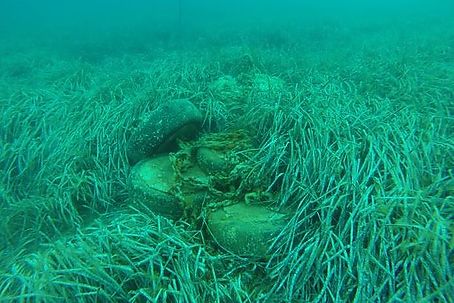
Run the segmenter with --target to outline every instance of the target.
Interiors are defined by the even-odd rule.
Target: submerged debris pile
[[[201,117],[201,113],[194,113],[196,107],[191,107],[189,100],[177,100],[178,106],[165,106],[165,114],[162,106],[147,116],[145,122],[133,133],[130,145],[141,151],[142,160],[133,166],[130,181],[131,200],[138,208],[142,205],[156,213],[173,220],[184,220],[191,225],[200,226],[200,222],[206,222],[203,227],[217,247],[240,256],[263,258],[267,256],[270,244],[286,225],[285,215],[271,209],[273,194],[262,194],[260,189],[248,188],[243,181],[246,160],[252,156],[252,143],[246,132],[240,130],[227,133],[207,133],[192,141],[180,141],[187,138],[185,129],[191,124],[191,137],[195,138],[200,128],[193,127],[200,124],[193,117]],[[179,114],[182,108],[191,108],[191,113],[184,115]],[[132,153],[132,158],[137,159],[137,153]],[[162,116],[166,117],[166,121],[162,123]]]

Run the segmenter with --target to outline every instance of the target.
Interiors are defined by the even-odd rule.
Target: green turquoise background
[[[107,1],[1,0],[0,11],[0,302],[443,302],[454,302],[454,139],[454,3],[450,1],[311,1],[281,0],[208,1],[196,0]],[[264,193],[273,200],[266,207],[289,213],[288,223],[269,245],[269,258],[259,259],[240,257],[221,248],[206,231],[206,214],[174,222],[133,204],[127,187],[131,169],[126,156],[128,141],[144,114],[169,100],[187,98],[203,113],[203,133],[233,133],[247,130],[252,145],[235,145],[235,155],[245,160],[230,173],[243,176],[228,186],[238,199]]]

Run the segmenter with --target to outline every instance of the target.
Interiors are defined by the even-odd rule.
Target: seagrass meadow
[[[56,32],[0,31],[0,302],[454,302],[454,18],[424,18],[346,22],[318,22],[289,27],[255,26],[205,28],[128,30]],[[188,219],[172,220],[157,214],[143,203],[132,202],[129,184],[131,166],[127,157],[127,144],[144,114],[173,99],[188,99],[202,113],[203,123],[199,138],[209,135],[228,140],[235,134],[246,134],[249,144],[237,145],[233,153],[243,161],[231,173],[243,176],[231,185],[241,199],[266,195],[266,207],[287,213],[287,222],[269,243],[266,257],[254,258],[235,254],[218,244],[206,229],[206,211]],[[182,140],[179,146],[195,144]]]

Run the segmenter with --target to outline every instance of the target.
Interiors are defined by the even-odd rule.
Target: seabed
[[[50,40],[7,38],[0,45],[0,250],[0,302],[453,302],[454,226],[453,136],[454,84],[454,41],[451,24],[416,24],[409,33],[408,27],[341,27],[330,25],[288,31],[246,31],[240,35],[231,32],[166,35],[82,38],[78,40]],[[179,141],[169,153],[173,160],[185,154],[193,157],[194,147],[208,146],[216,151],[226,147],[232,164],[226,175],[214,178],[219,197],[202,200],[198,213],[183,210],[180,217],[169,219],[131,196],[130,176],[133,167],[127,159],[127,146],[132,134],[147,113],[174,99],[188,99],[204,117],[197,138]],[[209,219],[236,202],[285,214],[285,222],[256,257],[247,254],[247,248],[232,251],[209,231]],[[179,199],[181,192],[168,190]],[[219,220],[230,220],[229,214]]]

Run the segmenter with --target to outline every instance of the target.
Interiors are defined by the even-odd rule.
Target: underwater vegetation
[[[0,252],[0,302],[454,302],[454,222],[454,122],[454,37],[448,26],[426,26],[415,35],[397,30],[355,28],[335,29],[328,26],[321,29],[308,28],[291,33],[246,32],[239,37],[231,33],[206,34],[205,38],[154,36],[155,42],[146,45],[133,40],[134,51],[115,43],[75,43],[58,49],[45,44],[16,46],[6,41],[0,47]],[[164,158],[156,162],[157,147],[146,140],[130,145],[148,117],[155,117],[173,100],[188,100],[197,112],[188,121],[196,121],[197,136],[183,137],[169,145]],[[151,184],[153,192],[159,191],[161,202],[183,207],[174,216],[159,215],[152,196],[146,199],[133,193],[136,162],[165,168],[174,185]],[[249,246],[263,230],[244,227],[232,230],[233,240],[223,233],[231,223],[254,224],[271,228],[258,246]],[[201,167],[196,177],[184,175],[196,164]],[[209,194],[183,200],[202,189]],[[263,219],[269,216],[277,219],[275,226]]]

